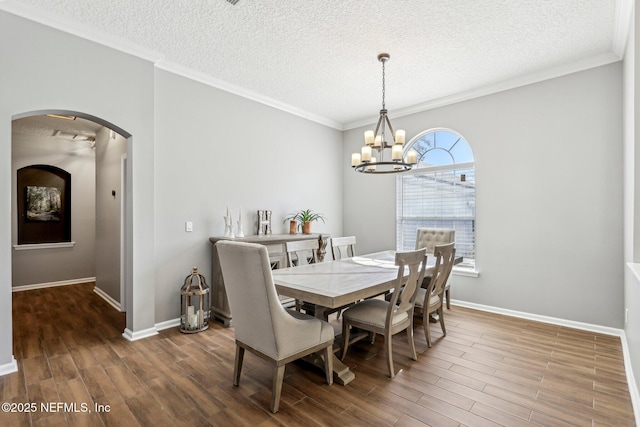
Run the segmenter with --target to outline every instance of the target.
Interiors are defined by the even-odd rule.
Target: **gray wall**
[[[21,114],[50,109],[84,113],[117,126],[122,134],[132,135],[128,150],[129,164],[136,164],[131,168],[128,195],[135,201],[129,214],[129,222],[132,226],[126,241],[133,261],[127,270],[130,292],[127,327],[132,332],[154,327],[154,307],[147,302],[154,300],[155,282],[153,256],[154,229],[153,202],[153,62],[126,54],[4,12],[0,13],[0,130],[0,366],[11,362],[11,227],[12,209],[11,121]]]
[[[224,216],[229,205],[235,226],[241,208],[245,234],[256,234],[257,209],[271,209],[273,233],[288,233],[288,225],[282,224],[286,213],[308,208],[324,213],[328,222],[313,223],[313,231],[339,235],[342,231],[342,197],[341,176],[335,173],[335,165],[342,162],[341,132],[173,74],[157,69],[155,78],[156,90],[155,204],[156,266],[156,321],[174,319],[179,316],[180,290],[184,280],[194,266],[211,281],[211,245],[207,239],[211,236],[224,234]],[[193,232],[185,232],[185,221],[193,221]]]
[[[138,58],[0,11],[0,267],[0,366],[11,361],[11,227],[12,209],[11,120],[22,113],[51,109],[86,113],[118,128],[128,137],[127,224],[127,250],[132,260],[127,266],[127,329],[136,332],[178,316],[179,287],[192,266],[198,265],[206,275],[210,268],[208,236],[224,232],[222,218],[228,204],[236,218],[238,208],[243,207],[246,232],[254,233],[255,209],[273,209],[275,231],[285,231],[282,219],[287,212],[308,207],[327,214],[328,224],[318,224],[316,231],[357,235],[360,253],[395,246],[395,178],[358,175],[349,168],[350,153],[362,145],[362,129],[339,132],[155,68],[153,55]],[[478,278],[455,277],[452,289],[454,299],[605,326],[622,327],[623,319],[622,95],[622,64],[614,64],[393,120],[408,136],[433,127],[448,127],[461,133],[473,147],[477,165],[477,254]],[[186,234],[183,222],[194,221],[194,231]]]
[[[628,321],[625,325],[624,329],[636,384],[640,383],[640,267],[637,263],[640,259],[640,187],[638,177],[640,173],[640,143],[637,138],[639,134],[636,130],[640,125],[640,88],[639,77],[640,65],[638,61],[640,57],[637,53],[638,41],[639,36],[637,30],[640,13],[636,7],[634,21],[631,29],[624,60],[624,89],[623,93],[624,109],[624,187],[625,206],[624,215],[625,226],[624,241],[625,282],[624,293],[625,308],[628,312]]]
[[[103,128],[96,134],[96,143],[95,158],[96,162],[95,189],[95,204],[96,208],[95,221],[96,246],[95,250],[96,256],[95,268],[96,274],[96,287],[103,291],[117,302],[121,302],[120,276],[121,234],[121,204],[123,195],[121,190],[122,156],[126,154],[126,139],[117,133],[111,138],[109,129]],[[111,194],[115,190],[115,197]]]
[[[27,135],[16,133],[12,136],[12,147],[11,216],[12,244],[17,244],[17,231],[16,176],[17,170],[23,167],[36,164],[52,165],[63,169],[71,174],[71,199],[72,223],[71,238],[76,244],[71,248],[62,248],[13,251],[12,264],[12,286],[30,285],[95,277],[95,153],[86,142],[77,142],[39,135]]]
[[[609,65],[392,120],[395,128],[405,128],[408,136],[435,127],[451,128],[465,137],[473,149],[476,162],[477,197],[477,267],[481,276],[474,278],[457,276],[453,278],[452,298],[473,303],[621,329],[623,322],[623,257],[621,63]],[[359,251],[366,252],[395,246],[395,177],[365,176],[351,171],[347,163],[350,154],[362,145],[364,127],[345,132],[343,163],[345,206],[344,232],[358,236]]]
[[[256,209],[272,209],[274,233],[286,231],[282,221],[287,212],[308,208],[323,212],[328,218],[327,224],[315,224],[315,231],[336,235],[342,233],[342,198],[341,175],[335,173],[335,164],[342,161],[341,132],[155,68],[153,64],[159,58],[146,51],[136,57],[4,12],[0,11],[0,120],[0,258],[0,367],[11,362],[11,189],[12,181],[10,121],[26,113],[50,110],[77,112],[116,130],[127,138],[127,158],[126,203],[130,208],[126,215],[127,289],[126,299],[127,331],[143,335],[157,323],[175,319],[179,313],[179,290],[185,277],[196,264],[209,279],[211,268],[209,236],[223,234],[223,216],[228,205],[237,219],[239,207],[243,209],[245,234],[255,233]],[[194,232],[184,232],[185,221],[193,221]]]

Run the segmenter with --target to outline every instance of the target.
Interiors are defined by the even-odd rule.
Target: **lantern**
[[[210,290],[207,284],[204,276],[198,273],[197,267],[194,267],[192,273],[185,278],[184,284],[181,289],[181,316],[180,331],[184,333],[193,333],[202,331],[208,328],[208,322],[210,310],[209,295]]]

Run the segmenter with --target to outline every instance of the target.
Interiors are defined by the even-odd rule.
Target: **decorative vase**
[[[311,232],[311,222],[309,221],[305,221],[302,227],[303,234],[310,234]]]
[[[296,234],[297,226],[297,221],[295,220],[291,220],[290,223],[289,234],[293,234],[292,235]]]

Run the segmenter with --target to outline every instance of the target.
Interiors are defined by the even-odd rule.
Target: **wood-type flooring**
[[[389,380],[381,337],[373,345],[365,340],[351,345],[345,363],[355,372],[355,380],[346,386],[326,384],[321,370],[300,361],[287,366],[279,413],[270,413],[272,369],[265,361],[247,353],[239,388],[231,385],[235,350],[233,328],[224,328],[220,322],[211,322],[208,330],[194,334],[182,334],[177,327],[161,331],[158,335],[131,343],[122,337],[126,318],[93,292],[93,283],[89,283],[13,293],[13,352],[20,371],[0,377],[0,399],[18,412],[0,412],[0,426],[290,426],[556,426],[635,426],[620,338],[453,306],[444,312],[448,335],[443,337],[438,324],[431,324],[434,347],[428,349],[420,320],[416,320],[415,333],[418,361],[409,359],[405,333],[395,335],[393,342],[396,377]]]

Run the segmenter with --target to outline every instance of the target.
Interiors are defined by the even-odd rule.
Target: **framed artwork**
[[[61,204],[61,189],[57,187],[34,186],[26,185],[26,195],[25,199],[26,203],[26,221],[60,221],[62,213]]]
[[[18,169],[17,174],[18,244],[58,243],[59,242],[71,242],[71,175],[62,169],[48,165],[33,165]]]

